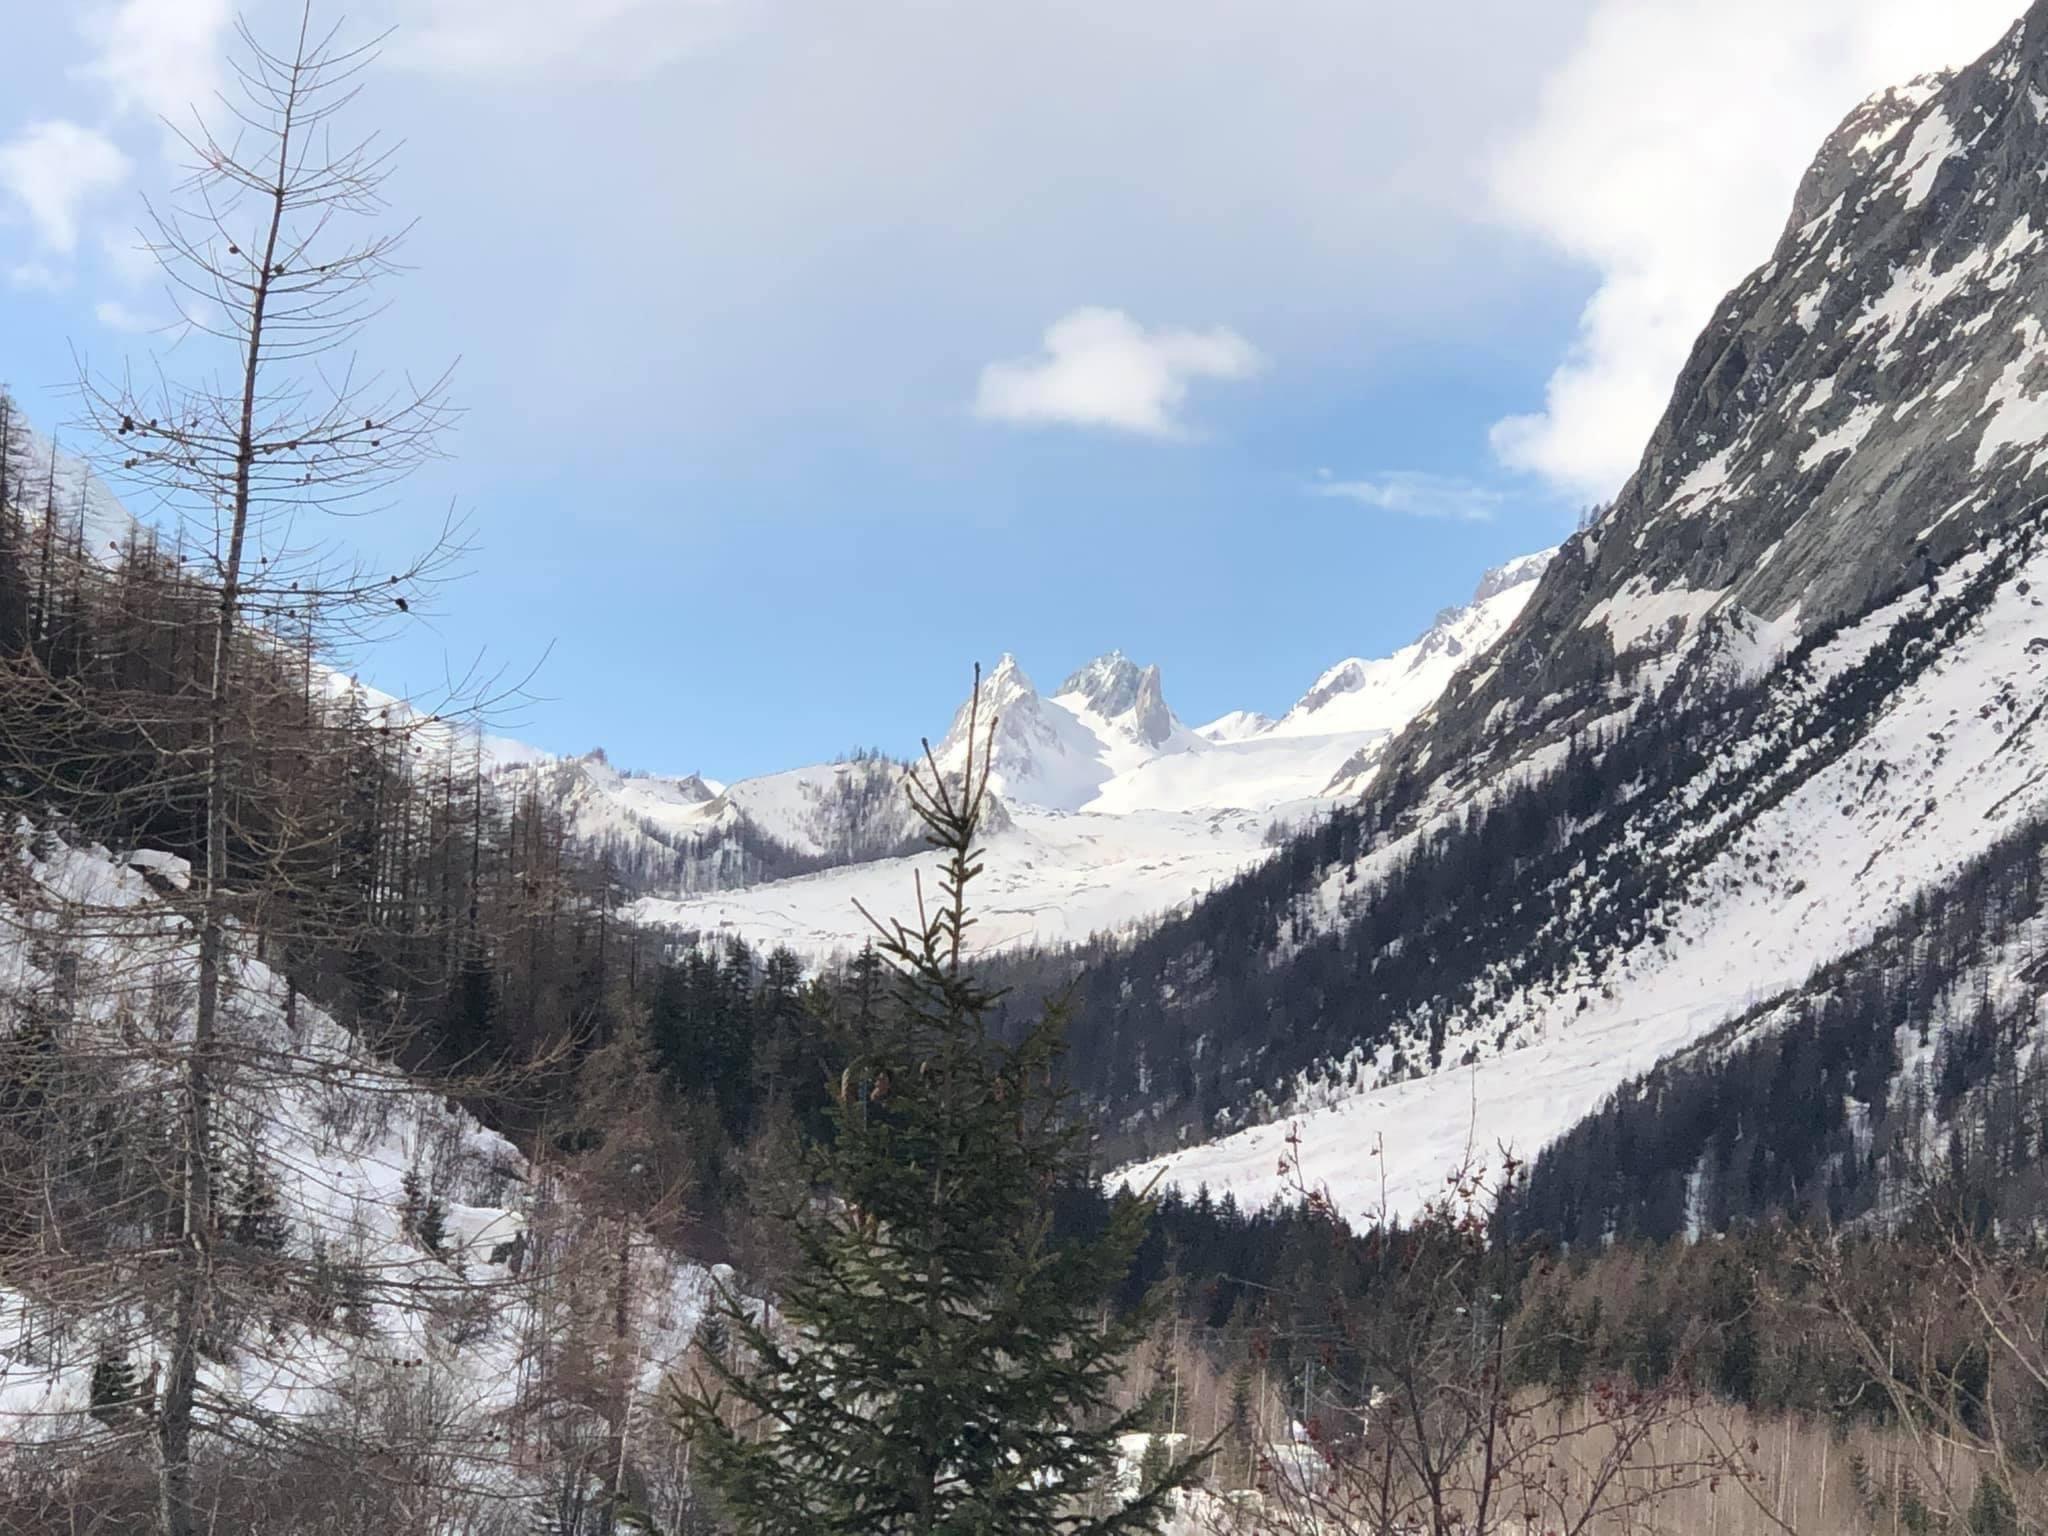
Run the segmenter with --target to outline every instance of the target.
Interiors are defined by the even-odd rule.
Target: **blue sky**
[[[1042,685],[1111,646],[1159,664],[1183,719],[1286,706],[1329,663],[1403,644],[1495,562],[1557,540],[1586,501],[1617,488],[1713,300],[1768,251],[1799,173],[1824,130],[1870,89],[1988,47],[2017,0],[1477,0],[1453,9],[1350,0],[1023,0],[999,7],[955,0],[369,0],[350,16],[395,31],[357,114],[407,140],[393,202],[421,219],[391,311],[365,343],[377,362],[432,370],[458,354],[463,427],[398,508],[349,531],[374,552],[405,549],[452,499],[475,517],[474,571],[430,623],[359,662],[382,687],[423,689],[479,652],[516,672],[548,654],[513,733],[556,751],[603,745],[619,763],[732,778],[942,730],[972,663],[1012,649]],[[226,0],[109,0],[13,16],[0,79],[0,374],[46,426],[61,426],[74,347],[101,364],[163,351],[169,302],[126,252],[143,196],[170,178],[158,114],[210,93],[228,40]],[[247,17],[263,33],[295,17],[297,0],[255,0]],[[938,564],[962,576],[958,602],[932,578]]]

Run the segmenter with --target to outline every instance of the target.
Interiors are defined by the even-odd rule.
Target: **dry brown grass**
[[[1939,1478],[1957,1505],[1967,1510],[1979,1478],[1978,1455],[1954,1440],[1926,1440],[1866,1423],[1844,1429],[1808,1416],[1761,1413],[1703,1398],[1657,1430],[1633,1460],[1632,1483],[1642,1497],[1585,1523],[1584,1536],[1916,1536],[1944,1528],[1935,1507],[1941,1501],[1924,1457],[1939,1456]],[[1166,1325],[1134,1364],[1125,1388],[1130,1400],[1158,1391],[1166,1420],[1199,1440],[1219,1433],[1228,1422],[1235,1378],[1189,1330]],[[1540,1410],[1564,1457],[1563,1483],[1582,1482],[1611,1450],[1597,1411],[1584,1399]],[[1256,1438],[1279,1441],[1301,1412],[1301,1387],[1255,1369],[1250,1376]],[[1227,1445],[1211,1466],[1206,1485],[1217,1494],[1252,1487],[1260,1481],[1249,1448]],[[1296,1533],[1315,1529],[1303,1511],[1285,1512],[1268,1493],[1268,1517],[1254,1532]],[[1323,1510],[1321,1529],[1335,1536],[1370,1530],[1362,1521],[1349,1529]],[[1504,1536],[1519,1536],[1523,1524],[1517,1519],[1494,1527]]]

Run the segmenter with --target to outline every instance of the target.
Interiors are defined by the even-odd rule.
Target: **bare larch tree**
[[[184,333],[175,350],[202,367],[175,381],[161,367],[109,377],[80,366],[79,396],[110,476],[200,563],[218,600],[211,618],[202,719],[188,748],[190,777],[203,796],[204,856],[192,888],[199,945],[191,1030],[182,1058],[182,1128],[175,1192],[180,1236],[167,1359],[156,1416],[162,1527],[168,1536],[190,1536],[197,1526],[192,1487],[193,1435],[201,1340],[208,1313],[217,1175],[216,1078],[222,1067],[219,1027],[229,933],[242,923],[257,929],[293,896],[294,849],[233,847],[247,830],[236,825],[238,740],[261,669],[237,670],[246,626],[258,648],[296,630],[332,646],[368,639],[448,574],[460,547],[443,521],[422,556],[394,574],[344,559],[317,532],[318,519],[372,511],[395,484],[432,456],[450,416],[445,373],[424,384],[363,369],[354,351],[408,230],[383,218],[391,148],[379,135],[337,136],[375,46],[350,46],[315,26],[309,5],[285,48],[274,50],[240,25],[230,92],[172,127],[189,158],[189,175],[168,203],[150,205],[146,242],[167,278]]]

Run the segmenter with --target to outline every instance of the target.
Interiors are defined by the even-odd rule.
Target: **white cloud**
[[[117,299],[101,300],[95,307],[95,317],[101,325],[111,330],[127,333],[138,333],[157,328],[149,318]]]
[[[184,123],[195,106],[205,111],[219,88],[223,37],[231,16],[231,0],[124,0],[87,11],[79,28],[95,52],[78,74],[106,85],[119,112],[138,111]]]
[[[60,253],[70,253],[77,244],[81,209],[94,197],[121,183],[129,175],[130,162],[117,146],[103,134],[63,119],[31,123],[21,134],[0,146],[0,189],[25,210],[41,244]]]
[[[1112,429],[1160,438],[1185,433],[1178,414],[1193,379],[1238,380],[1258,372],[1264,361],[1250,343],[1229,328],[1146,330],[1122,310],[1083,306],[1053,323],[1043,335],[1043,353],[1033,358],[988,364],[981,373],[974,409],[982,418],[1024,424],[1063,424]]]
[[[144,242],[140,233],[131,229],[119,231],[107,229],[99,233],[98,242],[103,260],[109,271],[128,287],[137,286],[161,275],[162,268],[157,257]]]
[[[639,78],[716,39],[737,18],[734,0],[479,0],[425,0],[397,40],[398,59],[415,67],[438,73],[503,81],[542,73],[558,76],[566,66],[573,72],[625,78]]]
[[[658,420],[721,445],[810,413],[961,424],[982,364],[1031,352],[1045,323],[1091,295],[1117,295],[1142,321],[1231,319],[1303,384],[1326,369],[1349,375],[1390,336],[1444,346],[1443,326],[1488,338],[1524,285],[1464,224],[1479,203],[1481,151],[1502,121],[1517,118],[1582,0],[1471,0],[1457,8],[1359,6],[1330,0],[1147,0],[841,5],[765,0],[641,0],[634,11],[549,0],[355,0],[363,34],[399,24],[371,87],[405,135],[403,206],[426,213],[405,298],[438,350],[502,356],[490,391],[530,375],[587,379],[536,404],[555,428],[640,439]],[[686,345],[691,365],[673,371],[674,398],[599,410],[624,355]],[[498,318],[545,273],[547,287],[576,294],[511,348]],[[255,24],[268,37],[281,0],[265,0]]]
[[[7,273],[9,285],[15,288],[52,293],[62,292],[69,284],[69,275],[45,263],[32,261],[12,266]]]
[[[1508,498],[1501,492],[1464,479],[1411,471],[1397,471],[1366,479],[1344,480],[1328,479],[1328,471],[1322,471],[1323,478],[1309,488],[1311,495],[1354,502],[1371,508],[1421,518],[1464,521],[1489,521]]]
[[[2016,0],[1600,0],[1573,53],[1545,81],[1540,107],[1495,163],[1490,198],[1498,215],[1600,274],[1570,350],[1549,380],[1543,410],[1499,422],[1492,439],[1500,459],[1579,496],[1610,496],[1633,469],[1692,342],[1723,295],[1766,257],[1788,213],[1796,185],[1822,139],[1859,100],[1930,69],[1962,65],[1988,48],[2017,13]]]

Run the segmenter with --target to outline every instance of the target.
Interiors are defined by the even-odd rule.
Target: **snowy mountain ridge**
[[[2036,4],[1981,61],[1951,77],[1929,76],[1858,105],[1821,147],[1776,250],[1726,298],[1696,343],[1636,471],[1600,521],[1565,542],[1497,667],[1465,676],[1403,734],[1394,770],[1426,781],[1452,765],[1471,783],[1583,726],[1607,674],[1651,660],[1675,667],[1714,613],[1795,634],[1863,613],[1957,556],[2048,485],[2040,375],[2048,261],[2035,195],[2048,150],[2048,12]]]
[[[1584,836],[1559,859],[1575,889],[1560,893],[1546,932],[1481,970],[1468,991],[1443,994],[1372,1044],[1295,1080],[1282,1095],[1288,1114],[1138,1166],[1136,1176],[1225,1190],[1255,1207],[1287,1188],[1277,1163],[1291,1128],[1301,1133],[1301,1169],[1354,1212],[1415,1209],[1469,1150],[1493,1158],[1504,1145],[1525,1159],[1596,1106],[1616,1084],[1765,1002],[1796,993],[1831,956],[1851,950],[2048,804],[2048,747],[2039,700],[2048,692],[2048,552],[2038,523],[1954,564],[1928,589],[1897,600],[1774,672],[1743,730],[1645,801],[1612,812],[1619,826]],[[1438,818],[1323,876],[1302,922],[1309,931],[1341,924],[1348,904],[1443,830]],[[1870,721],[1839,719],[1838,701],[1884,686],[1904,668]],[[1587,942],[1603,913],[1620,919],[1615,940]],[[1527,966],[1528,947],[1564,955],[1555,970]],[[1642,885],[1635,872],[1649,866],[1670,877]],[[1441,1067],[1427,1065],[1433,1033],[1441,1041]]]
[[[1981,61],[1951,77],[1928,78],[1858,106],[1822,148],[1777,250],[1728,296],[1699,340],[1636,472],[1607,513],[1564,543],[1500,643],[1417,714],[1387,751],[1366,817],[1294,847],[1286,877],[1231,891],[1088,984],[1094,996],[1165,997],[1087,1048],[1111,1062],[1191,1039],[1201,1062],[1179,1105],[1200,1104],[1208,1124],[1176,1126],[1196,1146],[1156,1150],[1138,1169],[1259,1203],[1272,1193],[1288,1121],[1299,1122],[1303,1167],[1354,1212],[1412,1209],[1466,1153],[1534,1155],[1631,1076],[1777,998],[1794,998],[1883,927],[1940,907],[1971,861],[2048,812],[2042,509],[2048,506],[2048,255],[2035,202],[2048,160],[2048,4],[2038,3]],[[1170,1109],[1110,1081],[1108,1104],[1136,1129]],[[1242,933],[1250,912],[1272,924],[1273,941],[1241,961],[1212,936]]]
[[[981,932],[989,944],[1079,939],[1178,907],[1270,852],[1273,825],[1307,820],[1369,782],[1379,753],[1406,721],[1507,628],[1551,556],[1546,550],[1488,572],[1471,604],[1446,610],[1419,640],[1380,660],[1350,659],[1327,671],[1280,721],[1241,711],[1194,731],[1168,704],[1159,670],[1114,650],[1076,669],[1050,694],[1041,691],[1014,655],[1003,655],[983,680],[977,718],[996,722],[988,831],[994,841],[984,892],[996,903]],[[852,901],[876,899],[923,847],[899,789],[906,763],[874,755],[719,785],[695,775],[672,778],[621,773],[599,753],[568,759],[502,754],[496,778],[504,794],[534,794],[560,810],[573,840],[608,857],[637,893],[636,920],[679,932],[727,932],[821,956],[857,947],[867,935]],[[969,708],[964,700],[933,753],[944,772],[964,765]]]

